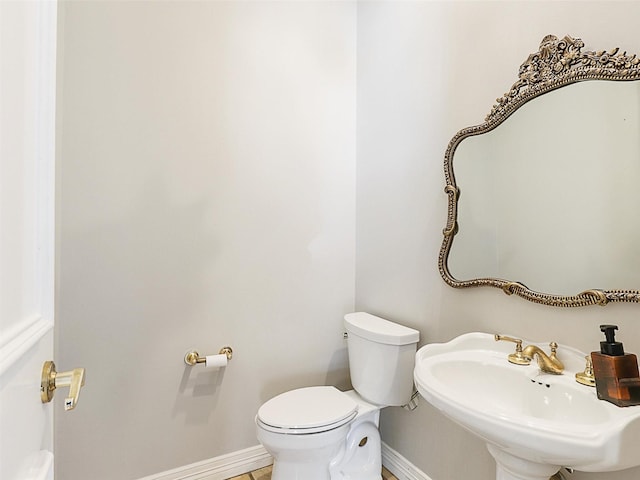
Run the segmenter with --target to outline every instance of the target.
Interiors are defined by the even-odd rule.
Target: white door
[[[56,1],[0,0],[0,479],[5,480],[53,480],[53,449],[52,426],[54,403],[41,403],[40,384],[43,362],[53,359],[54,283],[54,182],[55,116]]]

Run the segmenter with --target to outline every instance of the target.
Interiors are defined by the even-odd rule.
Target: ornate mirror
[[[562,39],[549,35],[543,39],[538,52],[531,54],[520,67],[518,80],[493,108],[482,124],[460,130],[450,142],[445,155],[445,172],[448,214],[439,260],[439,269],[445,282],[454,287],[491,286],[541,304],[568,307],[640,301],[640,269],[640,81],[640,59],[616,48],[609,51],[583,51],[583,41],[567,36]]]

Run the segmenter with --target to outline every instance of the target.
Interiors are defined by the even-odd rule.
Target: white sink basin
[[[637,451],[637,440],[640,436],[640,406],[621,408],[597,398],[595,388],[575,383],[575,373],[584,370],[585,354],[564,345],[558,348],[558,357],[565,365],[565,373],[561,375],[542,374],[534,360],[528,367],[508,363],[507,355],[514,352],[515,344],[506,342],[496,342],[493,335],[482,333],[469,333],[443,344],[428,344],[417,351],[414,376],[419,393],[430,403],[454,421],[486,441],[490,451],[498,463],[498,479],[547,479],[563,466],[585,471],[598,472],[618,470],[640,465],[640,456]],[[548,353],[548,345],[536,344]]]

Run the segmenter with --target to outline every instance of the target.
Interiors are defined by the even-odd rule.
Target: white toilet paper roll
[[[206,368],[217,368],[226,367],[228,360],[226,354],[218,354],[216,355],[210,355],[205,357],[205,364]]]

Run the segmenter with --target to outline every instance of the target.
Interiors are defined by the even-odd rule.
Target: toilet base
[[[353,398],[358,404],[358,415],[349,423],[328,431],[309,434],[283,434],[263,429],[257,419],[257,433],[258,439],[272,456],[274,460],[271,480],[382,480],[381,443],[379,429],[380,407],[369,403],[360,398],[353,390],[343,393]]]
[[[303,435],[289,435],[270,432],[258,427],[257,432],[258,439],[272,456],[274,460],[271,480],[331,480],[329,468],[332,459],[340,455],[342,446],[350,428],[348,424],[329,431],[315,434]]]
[[[381,445],[381,440],[378,428],[376,424],[363,417],[362,421],[354,423],[347,436],[343,451],[330,465],[330,480],[382,480]]]
[[[258,437],[274,458],[271,480],[381,480],[381,441],[379,431],[375,421],[378,412],[373,412],[347,425],[325,433],[298,436],[280,435],[258,429]],[[296,440],[292,445],[291,440]]]
[[[346,436],[346,440],[333,449],[325,447],[323,453],[315,449],[310,459],[308,456],[310,452],[301,450],[287,452],[274,457],[271,480],[382,480],[381,447],[381,441],[379,431],[376,425],[369,421],[362,421],[352,425]],[[326,460],[332,457],[331,461]]]

